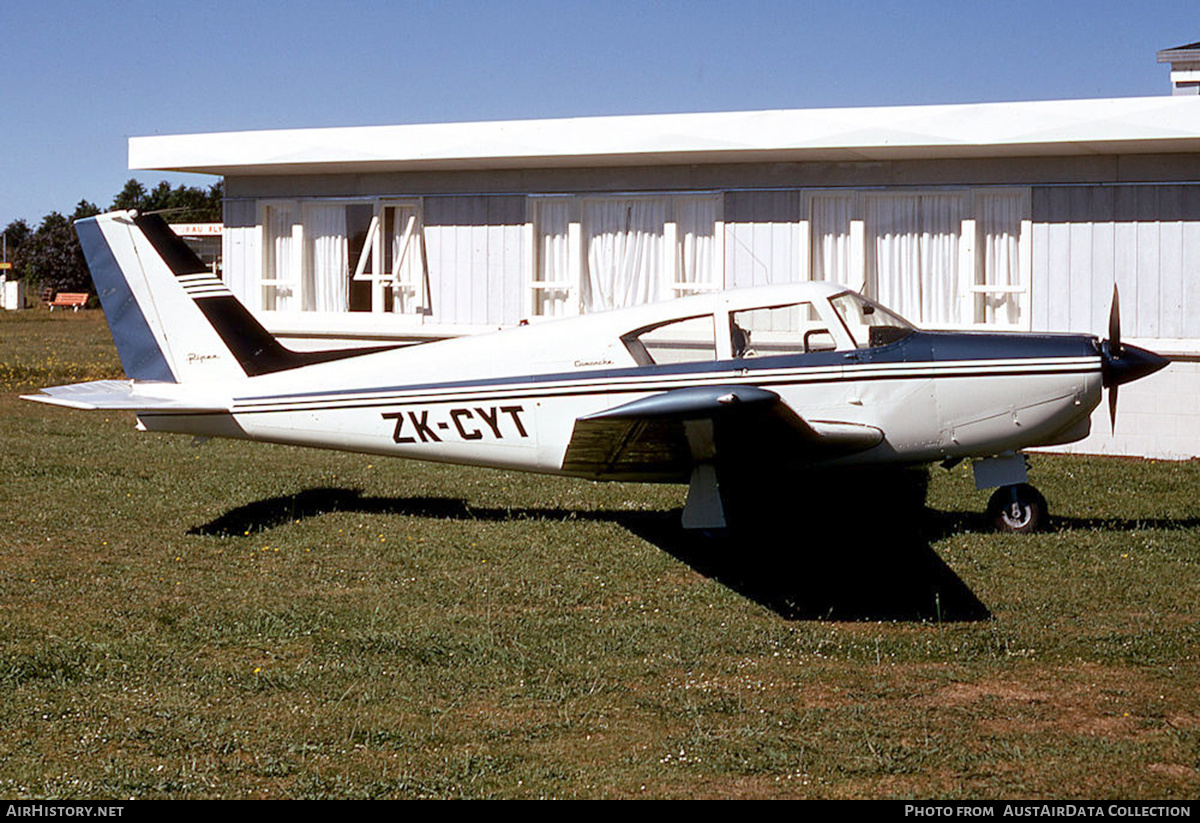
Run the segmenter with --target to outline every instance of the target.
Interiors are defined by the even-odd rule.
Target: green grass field
[[[860,499],[840,509],[795,509],[757,531],[720,538],[691,537],[677,527],[683,487],[597,484],[264,445],[137,434],[131,415],[77,412],[16,400],[38,386],[121,375],[101,315],[0,314],[0,474],[6,485],[0,535],[0,795],[10,798],[710,797],[877,798],[1194,798],[1200,795],[1200,464],[1036,455],[1030,472],[1057,516],[1053,530],[1030,538],[988,534],[979,515],[986,502],[966,467],[930,471],[927,505],[900,516]]]

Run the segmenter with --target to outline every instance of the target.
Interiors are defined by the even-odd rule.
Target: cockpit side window
[[[810,302],[804,302],[777,306],[750,309],[730,312],[730,330],[733,357],[740,358],[775,356],[836,350],[837,342],[828,325]]]
[[[914,332],[915,328],[912,324],[893,312],[857,293],[846,292],[831,298],[830,303],[849,332],[857,348],[864,348],[880,346],[901,340]]]
[[[712,361],[716,360],[715,317],[711,315],[676,320],[637,330],[622,337],[622,341],[638,365],[648,365]]]

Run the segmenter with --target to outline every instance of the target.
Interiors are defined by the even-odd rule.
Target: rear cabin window
[[[679,363],[714,361],[716,357],[715,324],[713,314],[698,317],[672,321],[636,331],[621,339],[639,365],[661,365]]]
[[[766,357],[836,350],[837,343],[828,326],[810,302],[792,304],[739,311],[730,313],[732,351],[735,358]]]

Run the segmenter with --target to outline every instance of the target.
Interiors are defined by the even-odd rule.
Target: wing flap
[[[173,398],[153,395],[154,386],[163,384],[149,384],[123,380],[104,380],[44,388],[38,394],[22,395],[22,399],[83,410],[122,410],[194,413],[228,412],[229,404],[205,401],[201,402],[188,398]]]
[[[883,432],[871,426],[837,421],[807,421],[792,410],[777,394],[763,388],[743,386],[715,386],[681,389],[650,396],[602,412],[577,419],[563,462],[563,471],[598,478],[687,479],[694,464],[714,456],[697,453],[707,447],[720,460],[755,460],[763,455],[799,461],[818,461],[864,450],[882,442]],[[696,443],[711,433],[711,445]]]
[[[592,477],[636,477],[665,479],[686,479],[690,466],[690,449],[682,423],[670,421],[644,421],[625,419],[579,419],[576,423],[563,463],[564,472]]]

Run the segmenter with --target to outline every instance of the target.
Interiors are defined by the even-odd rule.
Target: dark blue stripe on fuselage
[[[126,376],[131,379],[153,381],[176,382],[175,378],[100,228],[93,218],[76,222],[75,228]]]
[[[678,364],[484,378],[468,380],[309,392],[235,398],[235,402],[265,402],[331,395],[350,397],[363,394],[481,388],[520,384],[536,389],[539,385],[558,382],[618,380],[631,377],[646,378],[683,376],[716,372],[745,373],[852,365],[944,362],[1003,359],[1017,360],[1043,358],[1096,356],[1098,352],[1094,338],[1086,335],[965,332],[915,332],[901,341],[873,348]]]
[[[931,348],[931,359],[937,362],[968,361],[973,360],[1091,357],[1100,355],[1097,338],[1091,335],[1064,333],[1045,333],[1041,334],[990,332],[921,332],[920,337],[927,339]]]

